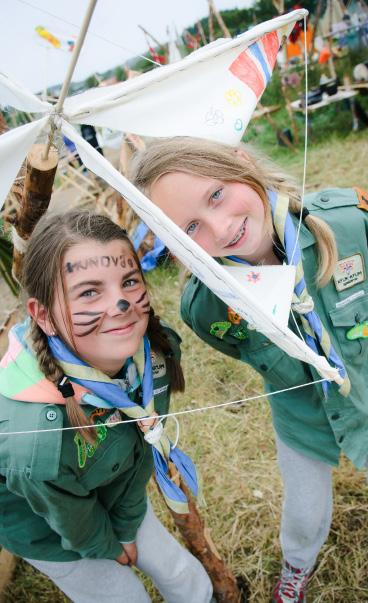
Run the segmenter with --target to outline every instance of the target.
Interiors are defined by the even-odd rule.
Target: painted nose
[[[130,303],[126,300],[125,299],[121,299],[116,303],[117,307],[120,311],[124,313],[127,312],[130,307]]]

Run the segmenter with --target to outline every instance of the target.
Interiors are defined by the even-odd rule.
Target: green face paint
[[[346,332],[346,338],[349,340],[353,340],[361,338],[368,338],[368,321],[364,321],[364,322],[358,324],[353,327]]]

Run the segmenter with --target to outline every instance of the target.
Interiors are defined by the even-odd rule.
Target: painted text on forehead
[[[108,268],[113,267],[132,268],[136,267],[136,263],[132,255],[124,254],[118,255],[98,255],[75,260],[74,262],[68,261],[65,265],[65,273],[83,272],[91,268]]]

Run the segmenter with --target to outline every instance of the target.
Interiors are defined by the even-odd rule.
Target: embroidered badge
[[[78,466],[84,469],[87,459],[93,457],[98,447],[102,441],[106,439],[107,433],[107,428],[103,425],[99,425],[96,429],[97,436],[95,444],[91,445],[90,443],[85,441],[81,434],[77,432],[74,438],[74,441],[77,447],[78,461]]]
[[[366,211],[368,211],[368,193],[362,189],[357,187],[353,187],[357,195],[358,199],[358,203],[357,207],[362,209]]]
[[[163,356],[162,356],[151,350],[152,370],[153,374],[153,378],[156,379],[162,377],[166,374],[166,364]]]
[[[362,255],[360,254],[355,254],[355,255],[344,258],[338,261],[333,275],[335,286],[338,291],[342,291],[364,281],[366,277]]]
[[[241,320],[241,319],[240,315],[235,312],[232,308],[228,307],[228,321],[232,323],[233,324],[239,324]]]
[[[210,329],[210,334],[219,338],[219,339],[223,339],[224,336],[231,326],[231,322],[225,321],[219,321],[211,324]]]
[[[239,325],[233,330],[231,330],[229,334],[236,338],[240,340],[245,340],[248,336],[246,328],[241,325]]]

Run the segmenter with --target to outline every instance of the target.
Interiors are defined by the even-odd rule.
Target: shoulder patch
[[[353,189],[356,193],[358,199],[358,203],[357,207],[366,211],[368,211],[368,192],[358,187],[353,187]]]

